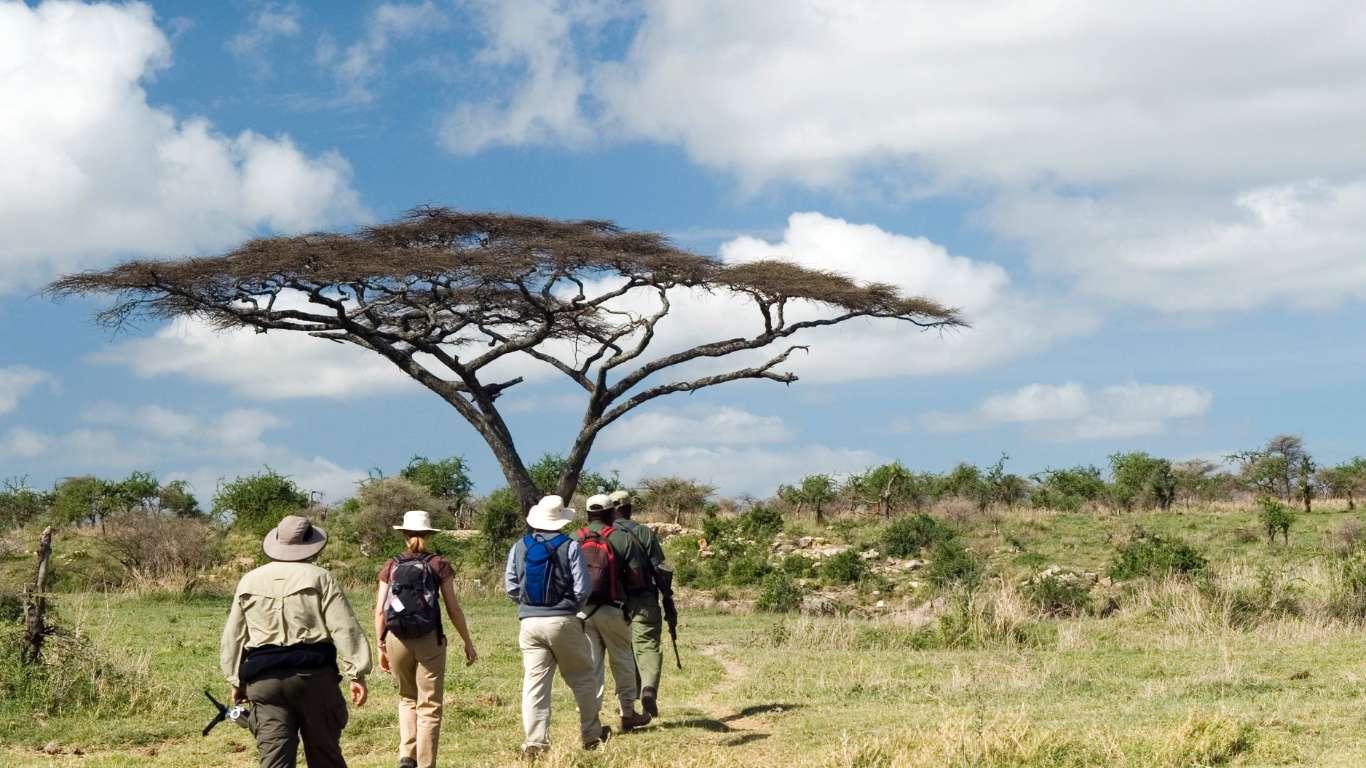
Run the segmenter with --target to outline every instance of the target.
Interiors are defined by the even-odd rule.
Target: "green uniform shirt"
[[[659,538],[650,526],[644,524],[636,523],[629,519],[621,519],[613,524],[632,534],[644,548],[646,554],[649,558],[652,565],[657,566],[666,561],[665,556]]]
[[[335,647],[339,671],[350,680],[363,680],[371,668],[371,652],[367,637],[340,588],[328,571],[310,563],[296,562],[271,562],[243,575],[237,587],[220,643],[220,665],[223,673],[232,686],[239,686],[238,671],[245,650],[269,645],[284,646],[305,643],[331,643]]]

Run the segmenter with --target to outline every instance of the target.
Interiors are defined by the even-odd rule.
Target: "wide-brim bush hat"
[[[559,530],[573,521],[575,514],[574,510],[565,506],[562,497],[555,495],[550,495],[542,498],[540,502],[533,506],[526,516],[527,525],[533,529],[550,531]]]
[[[290,515],[281,519],[277,526],[265,535],[262,546],[264,552],[273,560],[291,562],[306,560],[318,554],[325,546],[327,539],[326,533],[312,524],[305,516]]]
[[[595,494],[587,499],[585,503],[585,507],[587,511],[592,512],[604,511],[613,508],[613,504],[608,496],[604,494]]]
[[[429,512],[422,510],[411,510],[404,513],[402,524],[391,526],[396,530],[409,533],[428,533],[437,532],[441,529],[434,528],[431,524],[431,517]]]

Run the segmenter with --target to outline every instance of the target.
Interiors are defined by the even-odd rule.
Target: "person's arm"
[[[230,607],[230,612],[221,637],[220,646],[220,668],[231,687],[230,698],[234,704],[242,699],[238,674],[242,654],[248,639],[248,633],[241,605],[240,595],[235,594]]]
[[[455,593],[453,577],[448,577],[441,582],[441,593],[450,621],[463,640],[467,666],[473,664],[478,657],[467,624],[465,616]]]
[[[358,707],[363,705],[368,695],[365,678],[372,668],[371,652],[367,638],[342,590],[329,575],[323,579],[321,586],[323,599],[322,607],[325,626],[336,650],[339,670],[343,675],[351,679],[352,700]]]
[[[567,549],[567,558],[569,563],[572,581],[572,586],[576,603],[581,608],[585,605],[591,591],[591,581],[587,569],[583,567],[579,545],[577,541],[571,539],[566,545]]]
[[[519,601],[521,590],[519,574],[517,572],[517,555],[519,543],[514,542],[509,551],[505,568],[505,590],[507,595],[514,601]]]
[[[385,580],[379,580],[374,611],[375,636],[379,652],[379,667],[384,672],[389,672],[390,668],[385,641],[385,602],[390,585]]]

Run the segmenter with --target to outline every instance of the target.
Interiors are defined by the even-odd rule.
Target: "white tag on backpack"
[[[403,604],[397,596],[396,596],[392,598],[391,597],[390,606],[395,612],[401,612],[405,610],[405,606]]]

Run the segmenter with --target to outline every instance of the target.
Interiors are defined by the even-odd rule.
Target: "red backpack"
[[[595,532],[584,526],[578,533],[580,544],[581,558],[590,578],[591,590],[587,602],[594,605],[613,604],[620,603],[622,599],[618,579],[619,566],[616,555],[608,540],[613,531],[612,526],[606,526],[599,531]]]

